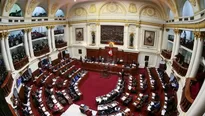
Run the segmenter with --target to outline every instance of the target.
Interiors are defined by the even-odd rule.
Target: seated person
[[[83,114],[86,113],[87,110],[88,112],[89,108],[89,107],[84,104],[81,104],[79,108],[82,114],[83,112]]]
[[[158,110],[158,108],[159,110],[161,106],[160,105],[160,101],[155,101],[154,105],[153,106],[154,108]]]

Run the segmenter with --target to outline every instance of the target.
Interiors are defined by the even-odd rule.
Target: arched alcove
[[[35,8],[32,14],[32,17],[46,17],[47,15],[47,13],[44,8],[38,6],[38,7]]]
[[[64,17],[65,15],[63,11],[64,10],[58,9],[55,15],[57,17]]]
[[[195,15],[194,14],[193,9],[191,3],[187,0],[184,4],[182,11],[182,17],[191,16]]]
[[[161,12],[160,11],[156,6],[150,5],[143,5],[140,9],[139,13],[140,17],[152,18],[156,18],[161,19],[163,18],[163,13]]]
[[[115,16],[116,19],[116,16],[122,16],[126,15],[126,8],[119,2],[107,2],[101,6],[98,12],[100,13],[97,13],[101,16],[109,16],[107,15]]]
[[[22,17],[22,11],[19,5],[18,4],[14,4],[10,11],[9,16],[16,17]]]

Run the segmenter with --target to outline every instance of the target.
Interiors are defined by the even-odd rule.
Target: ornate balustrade
[[[26,57],[17,62],[14,62],[14,68],[17,70],[21,69],[23,67],[29,62],[28,57],[27,55]]]
[[[7,97],[11,91],[13,83],[13,79],[11,73],[12,72],[8,72],[7,76],[4,82],[1,86],[1,88],[3,91],[5,97]]]
[[[194,22],[200,20],[202,20],[204,18],[205,14],[205,10],[203,10],[197,13],[193,16],[189,16],[176,18],[169,20],[166,21],[166,23],[176,23],[185,22],[189,23],[190,22]]]
[[[171,58],[171,53],[173,52],[166,50],[162,50],[161,54],[164,58],[169,59]]]
[[[187,72],[188,68],[183,67],[182,65],[175,60],[173,60],[173,62],[172,66],[176,72],[182,76],[185,76]]]
[[[34,51],[34,55],[36,56],[40,56],[49,52],[49,47],[45,47],[45,48],[39,51]]]
[[[192,78],[188,78],[186,79],[185,88],[184,86],[182,95],[181,99],[180,106],[183,112],[184,110],[184,112],[188,111],[188,110],[194,101],[191,97],[190,86]]]

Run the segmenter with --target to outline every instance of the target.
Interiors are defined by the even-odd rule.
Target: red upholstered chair
[[[92,111],[91,110],[87,110],[85,114],[88,116],[92,116]]]

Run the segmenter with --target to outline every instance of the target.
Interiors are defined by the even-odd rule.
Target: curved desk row
[[[117,74],[122,71],[123,68],[125,72],[126,73],[134,74],[136,73],[136,69],[138,68],[134,67],[132,68],[124,66],[125,65],[113,64],[109,63],[95,62],[83,62],[82,64],[82,68],[86,70],[96,71],[100,72],[105,71],[110,73],[114,73]]]

